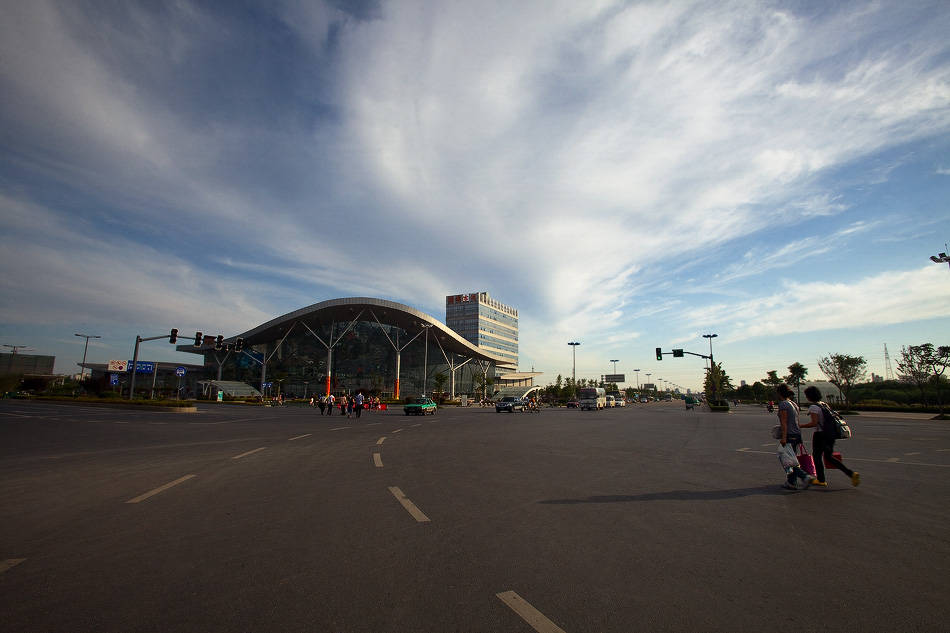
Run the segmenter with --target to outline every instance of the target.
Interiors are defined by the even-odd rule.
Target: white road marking
[[[124,503],[131,504],[138,503],[155,495],[195,477],[195,474],[190,474],[168,483],[127,501]]]
[[[922,453],[918,452],[907,452],[909,453],[904,453],[905,457],[906,456],[920,455]]]
[[[399,428],[401,429],[397,429],[390,432],[394,434],[397,433],[398,433],[404,430],[403,428]]]
[[[410,425],[413,427],[419,427],[423,425],[421,423],[417,423],[417,424]]]
[[[381,437],[377,440],[376,445],[382,445],[386,438],[384,435],[383,437]]]
[[[300,439],[311,436],[313,434],[309,433],[307,434],[306,434],[294,437],[288,439],[288,441],[292,441]]]
[[[373,453],[373,457],[374,463],[377,468],[382,468],[383,466],[380,453]]]
[[[0,574],[23,562],[27,559],[24,558],[17,559],[7,559],[0,562]]]
[[[0,415],[5,415],[15,417],[28,418],[33,417],[33,416],[7,412],[0,412]]]
[[[410,514],[418,522],[430,522],[430,520],[416,505],[412,503],[398,487],[388,487],[389,490],[399,502]]]
[[[372,423],[365,425],[368,426],[373,426],[380,425],[383,423],[379,422],[375,422],[377,423]]]
[[[350,427],[337,427],[335,428],[330,429],[330,431],[335,431],[344,430]]]
[[[937,449],[937,452],[946,452],[950,451],[950,449],[944,448],[946,449]]]
[[[770,447],[774,445],[774,443],[765,443],[760,445],[760,446],[765,447]]]
[[[540,633],[567,633],[555,624],[516,593],[512,591],[501,592],[495,595],[533,628]]]
[[[261,447],[232,457],[233,461],[250,455],[267,449],[267,447]]]
[[[903,465],[926,466],[944,468],[950,468],[950,464],[937,464],[918,462],[901,461],[899,458],[890,458],[885,460],[877,459],[847,457],[842,460],[849,463],[854,461],[858,462],[881,463],[895,463]],[[748,454],[755,454],[772,455],[772,452],[760,451],[745,449],[736,449],[736,452],[745,452]]]

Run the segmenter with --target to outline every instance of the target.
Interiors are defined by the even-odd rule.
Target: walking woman
[[[789,443],[796,454],[802,444],[802,436],[798,421],[799,411],[798,405],[792,399],[794,393],[788,385],[783,383],[778,386],[776,390],[780,398],[778,405],[778,416],[781,428],[780,444],[784,447]],[[813,478],[798,465],[787,469],[787,479],[782,487],[799,490],[807,488]]]
[[[339,401],[340,415],[346,415],[347,411],[347,398],[345,394],[341,394]]]
[[[822,395],[819,389],[813,385],[804,390],[804,394],[811,404],[808,411],[811,422],[802,424],[801,428],[815,427],[815,432],[813,436],[813,454],[815,461],[817,480],[813,481],[813,485],[826,487],[825,463],[840,470],[850,477],[853,486],[858,486],[860,482],[860,477],[859,473],[848,468],[838,459],[833,455],[834,444],[837,433],[835,423],[827,404],[821,401]]]

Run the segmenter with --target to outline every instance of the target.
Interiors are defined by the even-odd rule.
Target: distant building
[[[874,383],[883,383],[885,379],[883,378],[885,377],[872,373],[871,376],[871,382]]]
[[[32,355],[19,353],[15,354],[11,353],[0,353],[0,375],[10,374],[19,375],[27,375],[48,376],[52,375],[55,362],[55,356]]]
[[[497,366],[499,372],[518,372],[518,334],[519,330],[517,309],[493,299],[487,291],[446,296],[446,325],[466,340],[489,353],[502,359]]]

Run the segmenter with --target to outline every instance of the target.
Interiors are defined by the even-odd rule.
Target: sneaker
[[[812,486],[827,487],[828,483],[824,481],[820,481],[816,479],[811,482]]]
[[[851,478],[852,485],[856,487],[860,484],[860,477],[859,473],[855,471],[852,475]]]
[[[791,484],[786,481],[787,482],[783,482],[782,487],[782,488],[790,490],[797,491],[798,489],[797,487]]]
[[[804,490],[808,488],[812,481],[812,479],[806,477],[804,478],[800,478],[798,483],[796,487],[800,490]]]

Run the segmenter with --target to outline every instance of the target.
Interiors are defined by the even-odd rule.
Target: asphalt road
[[[424,419],[374,411],[358,420],[320,416],[310,408],[250,408],[210,405],[191,415],[0,401],[0,631],[568,631],[945,631],[950,620],[950,426],[945,422],[853,417],[854,438],[836,446],[863,480],[855,489],[841,473],[831,472],[829,488],[790,493],[779,488],[782,476],[769,433],[775,418],[751,406],[726,415],[683,410],[681,403],[657,403],[599,412],[563,410],[497,415],[493,409],[446,409]]]

